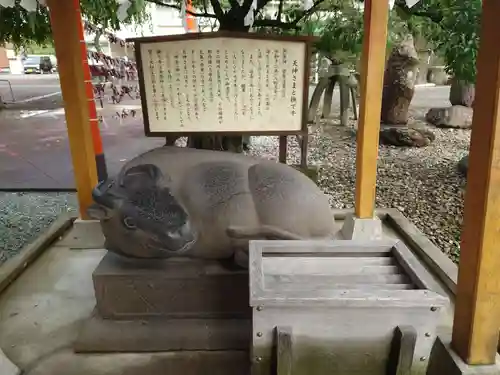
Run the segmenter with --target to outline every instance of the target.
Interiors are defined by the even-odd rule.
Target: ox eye
[[[135,229],[137,228],[135,223],[133,219],[129,217],[125,217],[123,220],[123,223],[126,228],[131,229]]]

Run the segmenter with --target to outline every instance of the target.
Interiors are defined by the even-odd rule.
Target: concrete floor
[[[131,354],[74,354],[71,346],[77,336],[81,323],[90,316],[95,304],[94,293],[91,274],[105,253],[105,250],[73,250],[64,246],[62,241],[49,249],[14,282],[0,297],[0,345],[7,357],[28,375],[131,375],[178,374],[178,366],[183,366],[183,375],[203,374],[209,365],[224,362],[227,369],[224,373],[242,375],[248,372],[242,368],[248,367],[248,352],[205,352],[201,362],[197,352],[175,353]]]

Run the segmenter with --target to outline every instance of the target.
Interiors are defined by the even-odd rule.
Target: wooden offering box
[[[448,301],[440,292],[440,287],[411,251],[399,240],[378,241],[252,241],[250,247],[250,302],[253,312],[252,374],[307,375],[333,374],[368,375],[404,374],[411,370],[412,375],[424,374],[439,323]]]

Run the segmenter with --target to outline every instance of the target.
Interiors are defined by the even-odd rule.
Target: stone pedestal
[[[68,247],[72,249],[100,249],[104,247],[105,238],[102,232],[101,226],[99,220],[84,220],[78,219],[73,222],[73,227],[69,232],[58,244],[58,246]]]
[[[147,260],[129,259],[108,252],[93,274],[94,286],[98,311],[101,317],[108,319],[142,319],[151,317],[184,318],[243,318],[250,317],[248,283],[248,274],[246,270],[238,269],[231,264],[226,267],[218,261],[205,261],[181,258]]]
[[[362,219],[358,218],[353,215],[348,215],[345,219],[343,226],[341,230],[341,235],[343,239],[348,240],[365,240],[369,241],[380,240],[383,238],[382,227],[382,221],[377,217],[366,219]]]
[[[500,375],[500,358],[497,354],[497,360],[495,365],[483,365],[471,366],[466,364],[450,347],[451,338],[451,334],[443,336],[438,336],[436,340],[430,357],[427,375]]]
[[[251,332],[248,279],[248,271],[236,268],[230,261],[227,266],[217,261],[204,261],[181,258],[146,260],[131,259],[108,253],[93,273],[93,278],[97,305],[92,317],[85,322],[74,346],[76,352],[144,352],[194,350],[244,350],[248,349]]]

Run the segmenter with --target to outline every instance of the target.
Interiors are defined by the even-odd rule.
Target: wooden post
[[[356,178],[355,216],[362,219],[373,218],[374,214],[376,185],[376,178],[380,123],[381,105],[385,62],[389,6],[388,1],[364,0],[364,19],[365,31],[363,43],[360,110],[357,137]]]
[[[483,0],[481,35],[477,66],[478,71],[471,138],[463,230],[461,242],[460,262],[452,341],[452,347],[464,361],[471,365],[479,365],[494,364],[500,327],[500,193],[500,49],[498,45],[500,4],[499,0]]]
[[[97,183],[97,171],[91,130],[84,71],[82,60],[79,30],[82,22],[77,20],[75,16],[79,10],[79,4],[72,1],[47,0],[50,11],[50,17],[58,64],[61,89],[65,105],[65,114],[67,125],[70,148],[73,164],[81,219],[87,219],[86,209],[92,202],[92,190]]]

